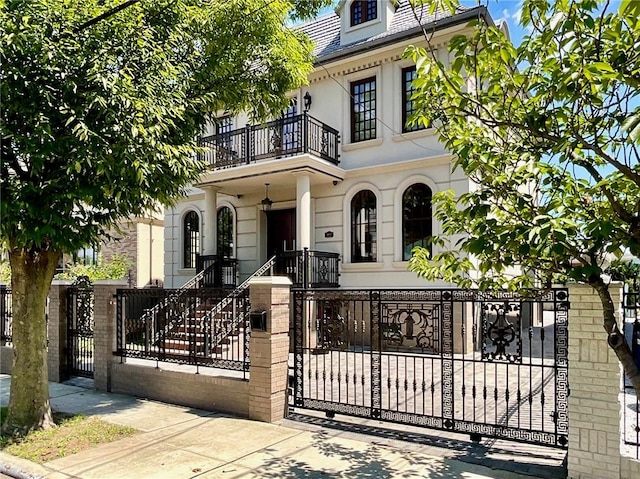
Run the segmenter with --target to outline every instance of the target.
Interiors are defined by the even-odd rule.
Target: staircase
[[[166,359],[176,361],[185,356],[196,359],[200,363],[214,366],[218,365],[230,369],[248,369],[249,352],[248,347],[248,324],[250,311],[249,292],[249,284],[252,279],[265,273],[274,266],[275,256],[264,264],[240,285],[223,298],[213,296],[207,297],[204,287],[195,293],[186,292],[175,295],[175,299],[162,306],[166,309],[162,327],[157,330],[155,343],[158,347],[160,355]],[[195,278],[188,283],[198,284]]]

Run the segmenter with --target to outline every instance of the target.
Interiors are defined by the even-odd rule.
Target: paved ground
[[[194,478],[350,478],[419,478],[510,479],[532,477],[557,477],[558,469],[544,466],[546,452],[530,450],[512,451],[510,456],[500,457],[497,449],[490,453],[486,445],[471,445],[441,437],[431,437],[409,428],[385,429],[378,423],[329,421],[321,417],[295,415],[279,424],[268,424],[121,395],[99,392],[74,385],[50,383],[51,406],[58,411],[99,416],[109,422],[132,426],[141,432],[133,436],[70,456],[39,465],[0,452],[0,471],[20,478],[20,471],[52,479]],[[0,375],[0,404],[7,404],[11,376]],[[493,469],[507,464],[518,472]],[[523,463],[514,463],[514,457],[523,457]]]

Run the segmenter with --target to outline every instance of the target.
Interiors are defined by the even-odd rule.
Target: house
[[[308,85],[290,93],[290,106],[281,116],[263,124],[250,125],[246,116],[227,117],[222,111],[201,138],[210,168],[177,206],[165,212],[165,287],[180,288],[210,261],[221,261],[225,286],[248,277],[275,254],[279,259],[279,272],[298,276],[304,267],[308,285],[350,287],[424,287],[425,281],[406,269],[414,246],[425,245],[428,237],[441,231],[433,213],[432,194],[452,188],[458,195],[469,191],[472,182],[460,172],[451,172],[452,156],[439,141],[435,129],[407,125],[406,120],[413,110],[412,93],[416,65],[402,55],[408,45],[426,45],[421,25],[434,36],[430,39],[440,58],[447,58],[447,40],[468,28],[468,21],[479,18],[492,22],[485,7],[461,10],[457,14],[413,12],[408,0],[342,0],[334,12],[298,27],[308,35],[315,45],[315,69],[308,77]]]
[[[131,264],[125,278],[130,286],[138,288],[163,286],[164,267],[163,263],[164,221],[160,213],[154,212],[149,212],[143,215],[132,217],[119,221],[116,227],[111,228],[108,232],[108,237],[97,245],[84,247],[73,254],[64,254],[60,261],[57,273],[65,273],[72,265],[79,264],[87,266],[99,263],[109,263],[117,256]]]

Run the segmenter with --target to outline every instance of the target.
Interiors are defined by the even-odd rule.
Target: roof
[[[399,0],[399,4],[388,30],[368,38],[345,45],[340,45],[341,18],[334,12],[320,17],[310,22],[300,25],[299,29],[308,35],[314,46],[313,53],[318,64],[329,60],[351,54],[363,49],[366,49],[420,33],[420,25],[441,28],[462,22],[486,13],[486,7],[461,8],[454,14],[447,12],[437,11],[433,14],[429,14],[426,7],[418,7],[417,14],[420,21],[417,20],[408,0]]]

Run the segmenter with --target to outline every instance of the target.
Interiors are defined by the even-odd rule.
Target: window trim
[[[428,219],[429,221],[429,237],[433,237],[433,190],[427,185],[421,182],[415,182],[403,189],[401,197],[401,209],[402,213],[401,222],[402,229],[401,233],[402,249],[402,261],[409,261],[411,256],[405,258],[405,254],[407,254],[406,248],[405,237],[406,232],[405,227],[408,222],[419,222],[416,220],[422,220],[423,222]],[[408,191],[417,186],[425,187],[429,192],[429,216],[416,219],[415,215],[413,215],[406,217],[404,212],[405,208],[405,197]],[[413,242],[415,248],[417,242]],[[423,244],[420,246],[424,247],[427,246]],[[427,237],[423,236],[422,240]]]
[[[350,95],[349,108],[349,119],[351,135],[350,139],[350,143],[359,143],[365,141],[374,140],[378,138],[377,131],[378,103],[377,100],[378,80],[377,75],[374,75],[349,81],[349,91]],[[355,96],[356,98],[355,87],[372,83],[374,88],[367,91],[374,91],[373,105],[373,129],[363,129],[364,132],[373,130],[373,137],[365,137],[355,140],[356,132],[355,107],[356,105]],[[363,120],[363,124],[371,120]],[[371,110],[365,110],[365,112],[370,112]]]
[[[220,211],[224,208],[228,208],[230,212],[231,216],[231,248],[230,258],[236,258],[236,212],[234,207],[230,203],[224,202],[217,205],[218,207],[216,211],[216,244],[219,252],[220,248],[219,223],[219,215]]]
[[[381,265],[383,255],[382,246],[382,195],[379,188],[369,182],[360,182],[353,185],[344,195],[342,208],[343,212],[343,226],[342,239],[343,245],[342,249],[343,253],[342,257],[344,265],[354,265],[354,267],[363,267],[376,268],[372,265]],[[353,263],[351,255],[352,236],[351,221],[351,204],[352,200],[359,192],[364,190],[369,190],[375,195],[376,201],[376,222],[377,242],[376,255],[373,261],[361,262]]]
[[[350,255],[351,263],[369,263],[376,262],[378,256],[379,234],[377,225],[378,219],[377,197],[373,191],[369,189],[361,189],[354,194],[349,202],[350,206],[350,221],[349,225],[350,231]],[[356,219],[354,215],[354,200],[365,193],[369,193],[373,198],[373,203],[374,217],[373,221],[369,220],[370,215],[367,215],[367,220],[356,223]],[[375,236],[372,236],[369,246],[371,250],[368,256],[362,256],[357,260],[355,252],[364,245],[365,249],[367,248],[367,242],[366,237],[356,244],[356,231],[358,225],[365,225],[369,229],[373,226],[375,229]]]
[[[430,178],[426,176],[416,174],[408,177],[399,183],[394,193],[394,262],[404,268],[408,260],[403,259],[404,242],[403,233],[403,206],[402,202],[405,190],[416,183],[422,183],[428,187],[432,193],[432,198],[439,190],[436,183]],[[431,217],[432,215],[431,230],[432,237],[441,234],[441,225],[436,219],[432,200]],[[433,246],[433,254],[438,254],[438,246]]]
[[[199,212],[194,208],[188,208],[183,213],[181,217],[181,230],[182,242],[181,247],[182,265],[182,269],[195,269],[197,260],[195,259],[200,252],[201,244],[201,218]],[[196,231],[197,235],[195,245],[191,243],[187,235],[187,218],[193,213],[197,220],[198,231]],[[189,240],[189,248],[195,246],[195,256],[193,256],[193,265],[187,263],[187,243]]]
[[[411,86],[408,90],[407,86],[412,84],[411,82],[407,82],[406,75],[409,72],[416,72],[416,65],[410,65],[401,69],[401,93],[402,97],[401,106],[402,109],[401,114],[401,129],[402,133],[409,133],[427,129],[424,125],[420,124],[415,125],[412,127],[407,127],[407,120],[415,111],[414,101],[410,99],[416,89]],[[411,103],[410,113],[408,114],[407,103]]]

